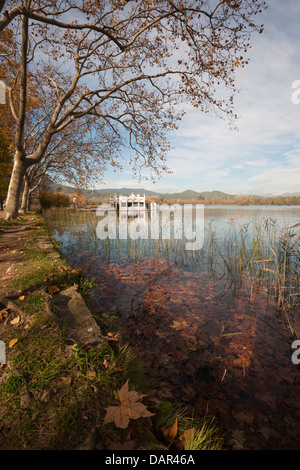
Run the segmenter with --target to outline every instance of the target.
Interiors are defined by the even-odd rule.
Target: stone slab
[[[86,305],[76,286],[72,286],[53,296],[53,303],[58,309],[58,315],[61,321],[68,327],[71,333],[67,335],[74,340],[77,344],[81,345],[87,342],[92,346],[103,342],[103,337],[99,326],[96,322],[87,306]]]

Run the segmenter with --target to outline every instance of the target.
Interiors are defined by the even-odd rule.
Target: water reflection
[[[204,244],[202,250],[188,251],[184,249],[184,240],[176,238],[173,226],[170,239],[132,238],[98,239],[96,226],[100,218],[93,217],[55,229],[54,235],[60,243],[67,260],[73,267],[79,267],[97,282],[93,293],[99,315],[109,312],[117,315],[125,339],[135,347],[143,358],[148,377],[166,399],[181,400],[201,416],[207,409],[216,415],[226,434],[225,444],[230,448],[255,449],[300,449],[300,393],[299,368],[291,362],[291,333],[286,320],[286,311],[278,308],[278,291],[280,284],[274,284],[274,265],[284,259],[284,273],[291,276],[287,283],[294,300],[299,292],[299,232],[294,238],[290,227],[300,221],[300,207],[282,208],[269,207],[221,207],[205,208]],[[136,221],[136,231],[145,230],[158,214],[148,214],[148,219],[141,214],[131,214],[125,223]],[[299,327],[299,303],[295,302],[290,318],[295,328]],[[117,220],[117,228],[124,222],[122,213]],[[274,257],[266,265],[256,261]]]

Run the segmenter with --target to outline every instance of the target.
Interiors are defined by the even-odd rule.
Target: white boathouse
[[[130,209],[141,210],[145,210],[147,207],[146,202],[146,198],[145,194],[142,196],[131,193],[131,195],[124,195],[120,194],[118,197],[115,193],[114,195],[110,197],[110,204],[116,208],[120,210],[126,210]]]
[[[149,209],[153,210],[156,209],[157,205],[153,200],[147,202],[145,194],[142,196],[138,194],[131,193],[130,195],[121,195],[123,194],[117,195],[116,193],[112,196],[110,196],[110,205],[117,209],[121,211],[132,210],[137,210],[139,211]]]

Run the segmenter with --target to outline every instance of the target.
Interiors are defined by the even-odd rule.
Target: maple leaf
[[[125,384],[121,388],[118,392],[119,397],[120,401],[120,405],[116,406],[110,406],[106,408],[107,412],[103,422],[103,424],[110,422],[114,422],[117,427],[124,429],[128,427],[129,421],[131,419],[137,419],[143,417],[148,417],[153,416],[153,412],[152,414],[143,403],[138,401],[147,395],[143,395],[136,391],[128,391],[128,379]]]
[[[180,322],[178,321],[173,321],[173,325],[171,325],[171,327],[176,329],[177,330],[181,330],[187,328],[188,326],[187,322],[184,320]]]

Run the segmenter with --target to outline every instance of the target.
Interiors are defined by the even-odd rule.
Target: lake
[[[186,250],[187,239],[175,235],[176,216],[170,215],[170,237],[161,238],[161,225],[154,231],[157,214],[146,214],[116,217],[112,231],[117,236],[105,239],[104,221],[108,223],[107,214],[70,213],[62,217],[52,210],[44,217],[54,229],[54,236],[59,243],[66,260],[73,268],[79,268],[96,283],[92,295],[99,316],[107,313],[116,316],[124,340],[137,350],[143,361],[146,375],[164,399],[183,403],[199,417],[207,413],[216,416],[220,428],[225,434],[224,447],[232,449],[300,449],[300,367],[292,362],[292,342],[300,332],[299,313],[299,268],[300,264],[299,233],[300,206],[206,206],[198,223],[191,220],[191,233],[201,232],[203,245],[198,249]],[[124,222],[132,235],[124,238]]]

